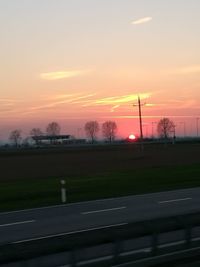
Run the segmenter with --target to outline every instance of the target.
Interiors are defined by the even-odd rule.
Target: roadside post
[[[62,203],[66,203],[66,199],[67,201],[66,196],[66,182],[63,178],[60,182],[61,182],[61,201]]]

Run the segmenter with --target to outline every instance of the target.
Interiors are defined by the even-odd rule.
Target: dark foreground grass
[[[177,189],[200,186],[200,165],[188,165],[190,166],[165,167],[138,169],[134,171],[130,171],[105,173],[94,176],[87,176],[75,178],[62,177],[66,179],[67,197],[67,202],[73,202],[98,199],[103,198],[124,196],[133,194],[137,194],[154,192]],[[52,177],[48,179],[30,179],[6,182],[6,181],[0,183],[0,211],[22,209],[50,205],[59,204],[61,203],[60,196],[60,179]]]

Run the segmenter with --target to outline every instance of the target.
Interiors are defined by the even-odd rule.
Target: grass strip
[[[115,172],[103,173],[96,175],[82,176],[76,178],[62,177],[66,180],[67,198],[68,203],[73,202],[91,200],[112,197],[117,197],[135,194],[147,193],[170,190],[200,186],[200,164],[194,165],[170,167],[165,167],[138,169],[134,171]],[[37,207],[49,205],[61,204],[60,193],[60,179],[53,177],[46,179],[24,179],[16,181],[4,181],[0,182],[0,211],[4,211]]]

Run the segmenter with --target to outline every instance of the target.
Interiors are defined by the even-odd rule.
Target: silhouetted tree
[[[46,129],[47,134],[51,136],[59,135],[60,133],[61,128],[60,125],[56,122],[53,122],[49,123]]]
[[[105,138],[110,142],[111,142],[115,139],[117,130],[117,126],[115,122],[113,121],[107,121],[103,123],[102,126],[102,133]]]
[[[10,134],[9,138],[12,143],[17,147],[18,147],[20,143],[22,138],[21,135],[21,130],[17,129],[15,130],[13,130]]]
[[[173,121],[168,118],[164,118],[162,119],[158,122],[157,129],[158,134],[161,138],[168,139],[171,133],[174,133],[175,127],[175,125]]]
[[[52,136],[51,141],[51,143],[54,143],[55,141],[55,136],[60,134],[61,127],[60,126],[57,122],[52,122],[50,123],[49,123],[46,129],[47,134],[50,136]]]
[[[93,144],[95,140],[98,132],[99,130],[99,125],[97,121],[90,121],[86,123],[84,128],[85,128],[86,135],[91,139],[91,140]]]
[[[37,144],[39,144],[40,143],[38,139],[36,138],[38,137],[42,135],[43,135],[43,133],[41,129],[39,128],[33,128],[30,132],[30,134],[32,138],[36,143]]]

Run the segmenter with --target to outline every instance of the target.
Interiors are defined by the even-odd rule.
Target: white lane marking
[[[33,211],[42,210],[50,209],[55,208],[68,207],[68,206],[76,203],[72,203],[70,204],[62,204],[56,205],[46,206],[35,208],[31,208],[16,210],[10,211],[0,212],[0,215],[4,215],[11,214],[20,213]]]
[[[28,239],[21,240],[13,242],[12,243],[16,244],[39,240],[46,239],[50,238],[55,237],[63,236],[77,233],[87,232],[97,230],[109,228],[120,226],[126,225],[129,223],[119,223],[121,224],[106,225],[108,226],[97,227],[86,229],[74,231],[61,233],[59,234],[50,235],[44,236]]]
[[[183,201],[191,200],[193,198],[184,198],[180,199],[175,199],[169,200],[161,201],[157,202],[160,204],[169,203]]]
[[[17,225],[31,223],[35,222],[35,220],[30,220],[28,221],[22,221],[10,223],[5,224],[1,224],[0,227],[4,227]]]
[[[113,208],[107,209],[97,210],[85,212],[80,213],[83,215],[84,215],[96,213],[106,212],[120,210],[127,208],[124,206],[122,207]]]
[[[175,190],[171,190],[158,192],[152,193],[137,194],[133,195],[119,197],[107,198],[100,199],[94,200],[77,202],[65,204],[52,205],[48,206],[44,206],[36,208],[29,208],[25,209],[17,210],[10,211],[0,212],[0,215],[8,214],[34,211],[41,210],[49,209],[54,208],[59,208],[73,206],[77,206],[87,204],[99,203],[109,201],[127,200],[132,199],[139,199],[143,197],[148,198],[148,197],[161,196],[162,198],[162,194],[169,193],[177,193],[175,192],[182,193],[192,193],[195,191],[200,190],[200,187],[196,187],[192,188],[183,189]]]

